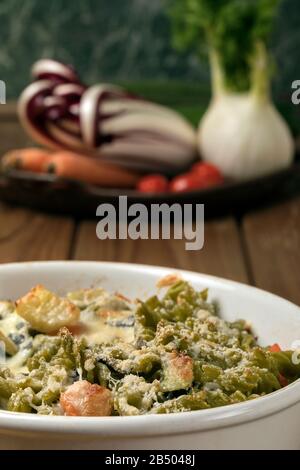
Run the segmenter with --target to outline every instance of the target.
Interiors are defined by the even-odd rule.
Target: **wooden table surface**
[[[185,251],[185,240],[136,240],[112,240],[100,241],[96,236],[96,220],[76,222],[70,218],[58,217],[20,208],[14,208],[0,203],[0,263],[39,260],[93,260],[114,261],[160,265],[206,273],[252,284],[280,295],[300,305],[300,198],[268,209],[251,213],[244,217],[241,224],[231,217],[219,220],[207,221],[205,225],[205,244],[201,251]]]
[[[0,263],[36,260],[99,260],[149,264],[166,266],[206,273],[251,284],[280,295],[300,305],[300,197],[270,208],[256,211],[248,214],[239,222],[232,217],[205,222],[205,244],[203,249],[198,252],[185,250],[185,242],[177,240],[134,241],[130,240],[115,240],[99,241],[96,236],[96,220],[82,221],[75,221],[70,218],[52,216],[25,209],[11,207],[0,203]],[[0,110],[0,153],[15,147],[24,146],[29,142],[17,121],[14,106],[7,105]]]

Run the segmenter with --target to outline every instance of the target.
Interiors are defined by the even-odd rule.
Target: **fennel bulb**
[[[181,48],[192,47],[198,52],[208,52],[210,59],[212,82],[212,101],[199,126],[198,137],[198,147],[203,159],[214,164],[228,177],[244,180],[266,175],[286,167],[292,162],[294,151],[294,143],[287,125],[273,105],[270,92],[270,86],[273,66],[268,49],[268,43],[280,0],[217,0],[175,0],[172,12],[176,44]]]
[[[252,93],[225,93],[217,96],[213,99],[199,126],[198,143],[202,158],[216,165],[225,176],[241,180],[249,179],[265,175],[289,166],[293,160],[294,144],[289,128],[270,100],[258,100]]]

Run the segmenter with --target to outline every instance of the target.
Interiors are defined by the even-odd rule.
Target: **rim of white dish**
[[[94,435],[105,438],[114,437],[138,437],[158,435],[190,433],[209,430],[237,425],[260,419],[282,411],[300,402],[300,379],[282,389],[259,398],[241,403],[214,408],[212,409],[160,415],[150,415],[115,417],[83,417],[43,416],[11,412],[0,410],[0,430],[22,433],[43,433],[66,434],[75,436]],[[0,265],[0,274],[4,271],[27,271],[30,267],[54,270],[63,266],[75,270],[77,266],[81,268],[85,265],[91,267],[111,268],[122,271],[148,272],[159,278],[171,272],[177,272],[188,277],[191,281],[208,279],[216,285],[234,288],[242,288],[272,298],[283,305],[299,309],[296,305],[276,295],[248,285],[214,276],[178,269],[130,263],[83,261],[38,261],[34,262],[13,263]]]

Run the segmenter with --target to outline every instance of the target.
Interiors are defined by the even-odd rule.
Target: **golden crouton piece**
[[[16,313],[29,322],[32,327],[39,332],[48,334],[56,331],[65,326],[72,325],[78,321],[80,314],[79,309],[72,303],[69,300],[61,298],[49,291],[43,285],[38,285],[32,289],[29,293],[17,301],[16,308]]]
[[[176,273],[174,273],[165,276],[158,281],[157,284],[156,284],[159,289],[166,287],[170,287],[182,279],[181,275]]]
[[[66,391],[60,395],[60,404],[63,411],[66,416],[111,416],[113,402],[111,390],[96,384],[92,384],[85,380],[83,381],[79,381],[68,387]]]

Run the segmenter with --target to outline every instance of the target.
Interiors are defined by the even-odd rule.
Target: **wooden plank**
[[[243,225],[243,232],[250,265],[254,282],[257,286],[277,294],[294,302],[300,304],[300,218],[300,198],[284,203],[271,208],[250,214],[245,219]]]
[[[32,141],[30,139],[26,134],[19,123],[17,121],[7,122],[2,122],[0,118],[0,157],[6,152],[13,149],[25,147],[29,145],[32,145]]]
[[[229,218],[220,221],[206,222],[205,227],[205,244],[204,249],[197,251],[185,251],[185,240],[110,240],[100,241],[96,236],[96,222],[84,222],[80,224],[74,250],[74,258],[81,260],[91,260],[114,261],[166,266],[182,269],[192,270],[236,280],[247,283],[248,278],[241,248],[238,229],[233,219]]]
[[[45,260],[68,259],[73,236],[74,226],[74,222],[70,219],[47,215],[32,211],[18,208],[14,208],[4,205],[0,205],[0,263],[22,261]]]
[[[0,105],[0,121],[16,121],[18,120],[17,111],[17,103],[12,101],[9,102],[3,105]]]
[[[20,148],[25,146],[32,145],[32,141],[25,132],[19,121],[17,114],[16,103],[14,102],[10,102],[4,105],[0,105],[0,156],[7,151],[16,148]]]

